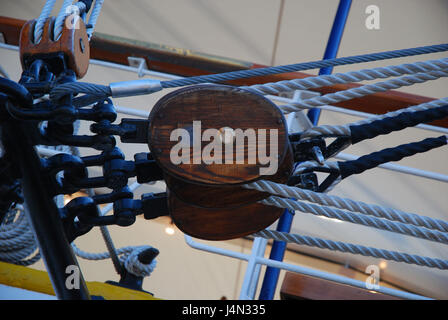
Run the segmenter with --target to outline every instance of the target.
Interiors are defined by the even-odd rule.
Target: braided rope
[[[448,70],[442,70],[418,73],[411,75],[407,75],[373,84],[369,84],[358,87],[332,93],[304,100],[291,102],[293,103],[279,106],[284,113],[299,111],[305,108],[312,108],[324,105],[333,105],[339,102],[345,101],[380,92],[384,92],[392,89],[396,89],[405,86],[410,86],[417,83],[423,83],[427,81],[439,79],[439,78],[448,76]]]
[[[448,269],[448,261],[440,259],[427,257],[399,252],[353,244],[343,242],[324,239],[296,234],[292,234],[270,230],[263,230],[253,234],[253,236],[268,239],[273,239],[277,241],[291,242],[301,245],[305,245],[335,251],[344,252],[389,260],[433,268],[444,270]]]
[[[375,168],[382,164],[394,161],[399,161],[404,158],[412,156],[419,153],[423,153],[439,147],[447,145],[447,137],[446,135],[435,138],[427,138],[421,141],[404,144],[392,148],[388,148],[362,156],[355,160],[351,160],[337,163],[339,170],[342,179],[354,174],[358,174],[370,169]]]
[[[382,78],[395,77],[410,74],[448,69],[448,59],[444,58],[445,59],[423,61],[392,66],[374,68],[329,75],[322,75],[310,77],[302,79],[285,80],[281,81],[242,87],[264,95],[276,95],[280,93],[296,90],[307,90],[312,88],[316,88],[341,84],[351,83]]]
[[[267,192],[273,195],[298,199],[303,200],[322,205],[360,213],[403,223],[443,232],[448,232],[448,222],[442,220],[407,212],[372,204],[368,204],[363,202],[331,195],[316,192],[273,182],[266,180],[260,180],[244,185],[245,188],[259,190],[257,191]]]
[[[375,121],[387,118],[395,117],[402,113],[407,112],[417,112],[440,107],[444,106],[448,104],[448,97],[420,104],[397,110],[373,117],[347,124],[334,126],[328,125],[316,126],[304,131],[301,135],[302,138],[310,138],[320,136],[350,136],[351,134],[350,127],[374,122]]]
[[[47,0],[42,9],[41,13],[36,22],[34,29],[34,42],[35,44],[39,43],[42,38],[43,29],[45,22],[49,17],[53,9],[56,0]]]

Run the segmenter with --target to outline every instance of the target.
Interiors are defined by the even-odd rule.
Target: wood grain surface
[[[150,114],[149,119],[150,124],[148,134],[149,147],[155,159],[164,171],[177,178],[196,183],[221,185],[226,184],[238,184],[256,180],[262,176],[261,168],[265,168],[269,165],[260,163],[258,155],[263,146],[269,155],[271,150],[277,151],[276,163],[281,164],[286,154],[288,142],[285,120],[280,110],[271,102],[262,96],[247,90],[224,85],[198,85],[177,90],[167,95],[157,102]],[[234,140],[232,158],[231,163],[225,163],[225,148],[223,143],[221,159],[221,163],[205,163],[204,153],[195,153],[193,147],[194,121],[200,121],[201,127],[201,133],[208,129],[219,129],[226,128],[246,130],[253,130],[256,134],[256,143],[251,143],[248,139],[244,139],[244,146]],[[170,156],[171,149],[179,142],[170,140],[171,133],[176,129],[183,129],[190,133],[189,163],[174,164]],[[267,130],[266,139],[260,139],[261,128]],[[236,163],[237,156],[244,156],[244,163]],[[204,149],[210,142],[202,141],[200,151]],[[278,137],[271,142],[270,138],[274,131]],[[255,162],[248,161],[250,155],[255,157]]]

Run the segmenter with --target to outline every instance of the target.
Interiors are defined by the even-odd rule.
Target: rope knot
[[[158,250],[150,246],[140,246],[135,248],[127,255],[123,257],[124,262],[124,266],[128,272],[140,277],[148,277],[152,273],[155,268],[157,263],[155,257],[159,252]]]

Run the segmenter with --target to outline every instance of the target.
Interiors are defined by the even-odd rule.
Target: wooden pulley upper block
[[[148,135],[149,147],[155,159],[164,171],[173,176],[188,182],[209,185],[236,185],[275,175],[287,152],[289,145],[285,120],[281,111],[272,102],[260,95],[251,91],[224,85],[200,85],[179,89],[167,95],[157,102],[150,114]]]
[[[85,25],[82,19],[77,19],[74,24],[72,16],[68,16],[63,25],[62,35],[58,39],[54,40],[54,27],[55,17],[47,19],[44,26],[41,40],[35,44],[34,33],[34,28],[36,20],[27,21],[22,28],[20,36],[20,55],[22,66],[25,70],[33,60],[33,58],[45,58],[52,54],[63,53],[67,67],[75,72],[77,78],[81,78],[86,74],[89,65],[90,51],[88,36]]]

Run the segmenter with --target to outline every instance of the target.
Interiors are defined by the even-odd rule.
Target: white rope
[[[439,78],[448,76],[448,70],[442,70],[418,73],[411,75],[407,75],[377,83],[364,85],[362,86],[353,88],[308,99],[299,101],[295,101],[289,104],[278,106],[285,113],[299,111],[305,108],[312,108],[324,105],[332,105],[340,102],[362,97],[368,95],[380,92],[384,92],[392,89],[396,89],[405,86],[410,86],[417,83],[423,83],[427,81],[439,79]]]
[[[153,247],[149,246],[129,246],[116,249],[116,253],[120,256],[120,262],[123,264],[127,271],[137,276],[145,277],[150,275],[156,266],[156,259],[153,259],[150,264],[144,264],[139,261],[138,255],[142,252]],[[72,242],[72,247],[76,255],[84,259],[91,260],[102,260],[107,259],[111,257],[109,252],[96,253],[92,253],[84,251],[80,249]]]
[[[443,232],[448,232],[448,222],[442,220],[416,214],[406,212],[391,208],[366,203],[336,196],[316,192],[273,182],[266,180],[260,180],[244,185],[245,188],[259,190],[257,191],[267,192],[274,195],[308,201],[314,203],[322,205],[360,213],[386,219],[392,221],[397,221],[402,223],[409,224]]]
[[[42,37],[43,29],[46,20],[49,18],[55,4],[56,0],[47,0],[45,4],[42,9],[41,13],[36,22],[34,29],[34,42],[35,44],[39,43]]]
[[[325,206],[274,196],[271,196],[258,202],[266,205],[275,206],[281,208],[286,208],[295,211],[299,211],[305,213],[310,213],[314,215],[330,218],[365,226],[387,231],[406,235],[441,243],[448,244],[448,233],[437,231],[393,221],[378,218]]]
[[[26,266],[33,264],[40,259],[40,255],[37,249],[37,243],[33,232],[28,222],[23,206],[17,205],[8,212],[4,222],[0,226],[0,260],[11,263]]]
[[[345,73],[339,73],[335,74],[314,76],[301,79],[285,80],[276,82],[246,86],[244,88],[252,90],[264,95],[277,95],[281,93],[297,90],[306,90],[339,84],[353,83],[368,80],[382,79],[390,77],[395,77],[410,74],[448,69],[448,58],[443,59],[423,61],[398,65],[353,71]]]
[[[62,33],[64,22],[65,24],[65,18],[70,14],[68,11],[68,7],[72,4],[73,0],[64,0],[59,12],[56,18],[54,25],[54,36],[53,40],[56,41],[59,39]]]
[[[440,259],[421,256],[382,249],[375,248],[354,244],[307,236],[303,236],[298,234],[292,234],[270,230],[262,230],[252,235],[254,236],[269,239],[273,239],[277,241],[292,242],[300,245],[304,245],[337,251],[344,252],[389,260],[433,268],[444,270],[448,269],[448,261]]]
[[[90,40],[93,34],[96,23],[98,18],[101,11],[104,0],[95,0],[95,3],[92,9],[92,11],[90,15],[88,25],[90,26],[87,28],[87,32],[89,40]]]

